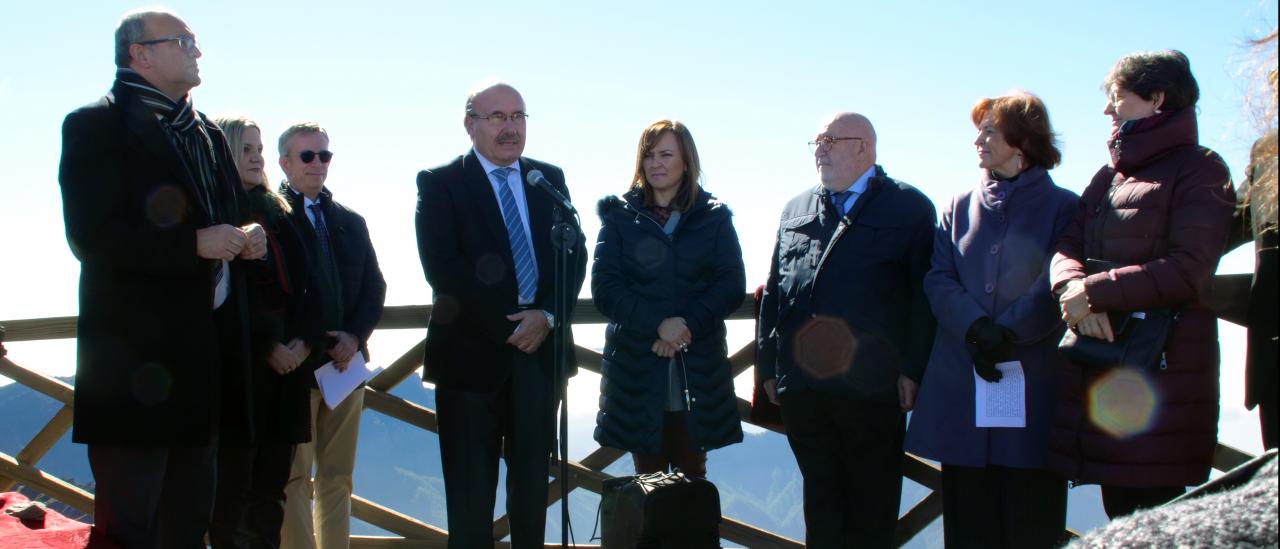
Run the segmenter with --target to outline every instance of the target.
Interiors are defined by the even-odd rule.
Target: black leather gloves
[[[996,363],[1007,361],[1012,358],[1016,336],[1012,330],[994,322],[988,317],[979,317],[967,330],[965,336],[966,343],[973,346],[975,351],[973,357],[975,371],[980,377],[989,382],[998,382],[1002,377],[1001,372],[994,367]]]

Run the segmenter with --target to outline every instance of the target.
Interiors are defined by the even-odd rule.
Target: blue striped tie
[[[524,303],[530,303],[534,300],[538,283],[538,274],[530,246],[515,198],[508,185],[507,179],[513,168],[496,168],[489,174],[499,190],[499,199],[505,224],[509,237],[515,269],[520,301]]]

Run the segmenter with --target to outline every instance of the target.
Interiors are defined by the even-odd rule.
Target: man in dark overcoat
[[[929,269],[936,216],[932,203],[917,189],[888,177],[876,162],[876,135],[869,120],[855,113],[840,113],[825,121],[811,145],[820,184],[799,194],[784,207],[759,319],[757,378],[771,399],[780,404],[787,435],[804,479],[806,542],[810,547],[892,547],[899,506],[905,412],[912,408],[933,341],[935,322],[923,291],[923,277]]]
[[[181,19],[165,10],[126,13],[115,33],[116,79],[108,96],[68,114],[63,125],[63,147],[59,174],[68,242],[81,267],[73,431],[73,441],[86,444],[96,486],[93,538],[123,547],[202,547],[214,496],[216,440],[220,425],[248,429],[251,413],[247,396],[246,294],[240,261],[261,259],[267,247],[262,227],[242,224],[244,194],[222,131],[192,106],[189,90],[201,83],[197,61],[202,56],[194,35]]]

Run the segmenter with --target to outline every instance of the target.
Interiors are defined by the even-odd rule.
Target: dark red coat
[[[1081,197],[1075,220],[1060,241],[1052,266],[1052,285],[1057,290],[1072,279],[1084,279],[1090,306],[1096,312],[1169,308],[1180,312],[1166,349],[1164,369],[1113,370],[1108,377],[1068,364],[1060,381],[1058,409],[1050,442],[1049,466],[1076,482],[1135,487],[1149,487],[1197,484],[1206,481],[1215,447],[1219,404],[1219,354],[1216,317],[1207,306],[1211,282],[1229,230],[1234,203],[1228,168],[1216,153],[1199,146],[1195,110],[1188,108],[1144,121],[1142,128],[1112,140],[1112,163],[1098,171]],[[1086,277],[1083,265],[1086,257],[1116,262],[1127,266]]]

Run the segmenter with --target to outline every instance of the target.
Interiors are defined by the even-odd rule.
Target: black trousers
[[[781,398],[781,412],[788,439],[803,477],[806,545],[813,548],[859,547],[893,547],[900,502],[902,478],[902,443],[905,425],[904,416],[895,405],[861,401],[817,392],[787,392]]]
[[[1155,507],[1168,502],[1185,493],[1185,487],[1181,486],[1169,487],[1134,488],[1101,485],[1101,493],[1104,509],[1110,519],[1114,519],[1131,514],[1137,510]]]
[[[95,483],[94,520],[90,546],[106,542],[125,549],[156,548],[172,549],[205,548],[204,535],[209,523],[214,497],[216,449],[211,445],[199,447],[119,447],[90,444],[88,448],[88,456]]]
[[[555,410],[553,376],[539,365],[533,357],[517,352],[510,377],[493,392],[474,392],[438,385],[436,392],[437,414],[445,489],[450,548],[493,548],[494,542],[492,527],[498,475],[498,460],[500,453],[507,463],[506,508],[511,528],[511,543],[514,548],[544,547],[550,458],[553,446]]]
[[[293,444],[262,444],[249,447],[221,447],[218,451],[218,476],[213,518],[209,528],[210,541],[215,549],[279,548],[280,534],[284,515],[285,495],[284,488],[289,478],[294,448]]]
[[[942,464],[942,490],[945,546],[949,549],[964,548],[1056,548],[1064,544],[1067,503],[1067,483],[1062,477],[1046,471],[995,466],[981,467],[968,467]]]

